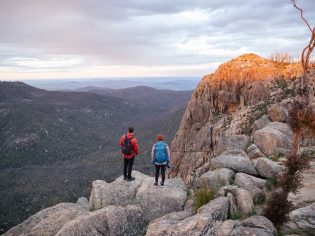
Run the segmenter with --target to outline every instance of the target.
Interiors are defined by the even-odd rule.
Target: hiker
[[[156,169],[155,176],[155,181],[154,186],[158,188],[158,182],[160,170],[161,170],[162,181],[160,186],[163,188],[164,187],[166,166],[167,167],[169,167],[170,157],[170,151],[168,145],[162,140],[164,140],[164,136],[162,134],[158,134],[156,138],[157,142],[153,145],[151,153],[152,163],[155,164],[155,171]]]
[[[138,155],[138,144],[136,139],[133,134],[134,128],[129,126],[127,134],[123,135],[122,136],[120,140],[120,145],[123,156],[124,162],[123,172],[124,176],[124,180],[131,181],[135,180],[135,178],[131,176],[132,169],[134,161],[135,156]]]

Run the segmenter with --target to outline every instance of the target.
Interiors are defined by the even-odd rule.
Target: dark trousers
[[[124,167],[123,169],[124,177],[127,177],[129,179],[131,178],[131,174],[134,161],[134,157],[130,159],[124,158]]]
[[[156,172],[155,173],[155,182],[157,183],[158,181],[160,169],[161,169],[162,183],[163,184],[164,184],[165,178],[165,173],[166,169],[165,165],[155,165]]]

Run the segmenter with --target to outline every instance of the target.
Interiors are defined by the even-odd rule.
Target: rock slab
[[[269,178],[274,177],[282,171],[282,167],[278,164],[269,159],[265,158],[258,158],[260,159],[256,159],[255,167],[257,170],[260,176],[264,177],[265,178]]]
[[[289,213],[289,215],[290,221],[285,225],[284,229],[285,233],[290,234],[288,233],[295,234],[296,234],[304,236],[314,236],[315,234],[315,203],[314,203],[306,207],[300,208],[299,208]]]
[[[43,210],[30,217],[26,220],[20,224],[12,228],[4,234],[5,236],[28,235],[33,235],[52,236],[56,234],[63,226],[63,225],[72,220],[83,214],[89,213],[86,211],[79,205],[71,203],[61,203],[54,206]]]
[[[73,220],[65,224],[58,232],[55,236],[86,236],[90,235],[101,236],[120,236],[127,235],[134,236],[138,235],[142,233],[145,227],[145,222],[142,209],[138,206],[133,205],[129,205],[125,207],[117,206],[109,206],[99,210],[90,213],[85,215],[80,216]]]
[[[191,216],[191,213],[183,211],[169,214],[162,217],[151,222],[148,227],[146,235],[149,236],[186,236],[209,235],[213,235],[209,233],[218,223],[227,219],[229,205],[227,197],[220,197],[211,201],[199,209],[196,215]]]
[[[293,133],[289,126],[287,124],[278,122],[272,122],[263,128],[254,132],[254,142],[259,149],[267,156],[276,155],[279,153],[282,153],[286,151],[291,149],[293,137]]]
[[[143,174],[137,171],[132,171],[136,181],[125,181],[121,176],[112,183],[108,183],[98,180],[93,182],[91,195],[90,198],[90,208],[93,210],[99,209],[111,205],[119,205],[123,206],[130,205],[139,205],[143,210],[146,221],[151,221],[171,212],[182,211],[187,197],[186,185],[181,178],[168,179],[165,183],[165,188],[156,188],[153,186],[154,178]]]
[[[209,171],[198,178],[197,183],[199,187],[203,187],[206,186],[212,188],[217,188],[222,186],[229,185],[233,183],[234,175],[235,177],[235,172],[229,169],[225,168],[221,168],[211,171]]]
[[[237,149],[232,149],[224,152],[210,161],[211,165],[215,168],[226,168],[231,169],[237,172],[241,172],[246,173],[252,175],[257,175],[257,172],[253,164],[245,152],[241,150]]]

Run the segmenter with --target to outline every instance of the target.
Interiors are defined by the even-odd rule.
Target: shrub
[[[244,214],[241,212],[239,211],[235,211],[237,212],[232,213],[229,218],[233,220],[240,220],[245,218]]]
[[[207,187],[203,187],[203,188],[198,189],[195,194],[194,205],[194,210],[196,211],[202,206],[206,204],[210,201],[214,199],[216,192],[216,190],[212,188]]]
[[[262,205],[266,202],[266,198],[265,194],[261,194],[258,196],[253,198],[254,204],[257,205]]]
[[[287,53],[281,53],[275,52],[277,53],[274,53],[270,55],[270,59],[276,62],[283,63],[292,63],[297,62],[299,58],[297,58]]]
[[[280,158],[284,157],[284,154],[282,153],[278,153],[276,154],[275,154],[269,157],[269,159],[270,159],[275,162],[279,161]]]
[[[269,191],[270,191],[276,186],[277,182],[276,176],[275,178],[274,176],[267,179],[267,181],[266,186]]]
[[[284,191],[281,189],[277,189],[277,190],[272,192],[270,197],[269,197],[267,202],[267,206],[264,210],[263,215],[270,220],[274,224],[277,229],[287,221],[287,215],[289,212],[292,206],[291,202],[287,201],[288,192]]]

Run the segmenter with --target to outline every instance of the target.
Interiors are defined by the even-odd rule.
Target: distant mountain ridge
[[[153,78],[115,78],[93,79],[59,80],[24,80],[23,82],[35,87],[44,89],[49,90],[56,90],[60,91],[77,90],[86,87],[99,87],[113,89],[121,89],[140,86],[146,86],[151,87],[157,89],[169,89],[179,91],[190,90],[194,90],[199,82],[200,78],[198,77],[155,77]]]

